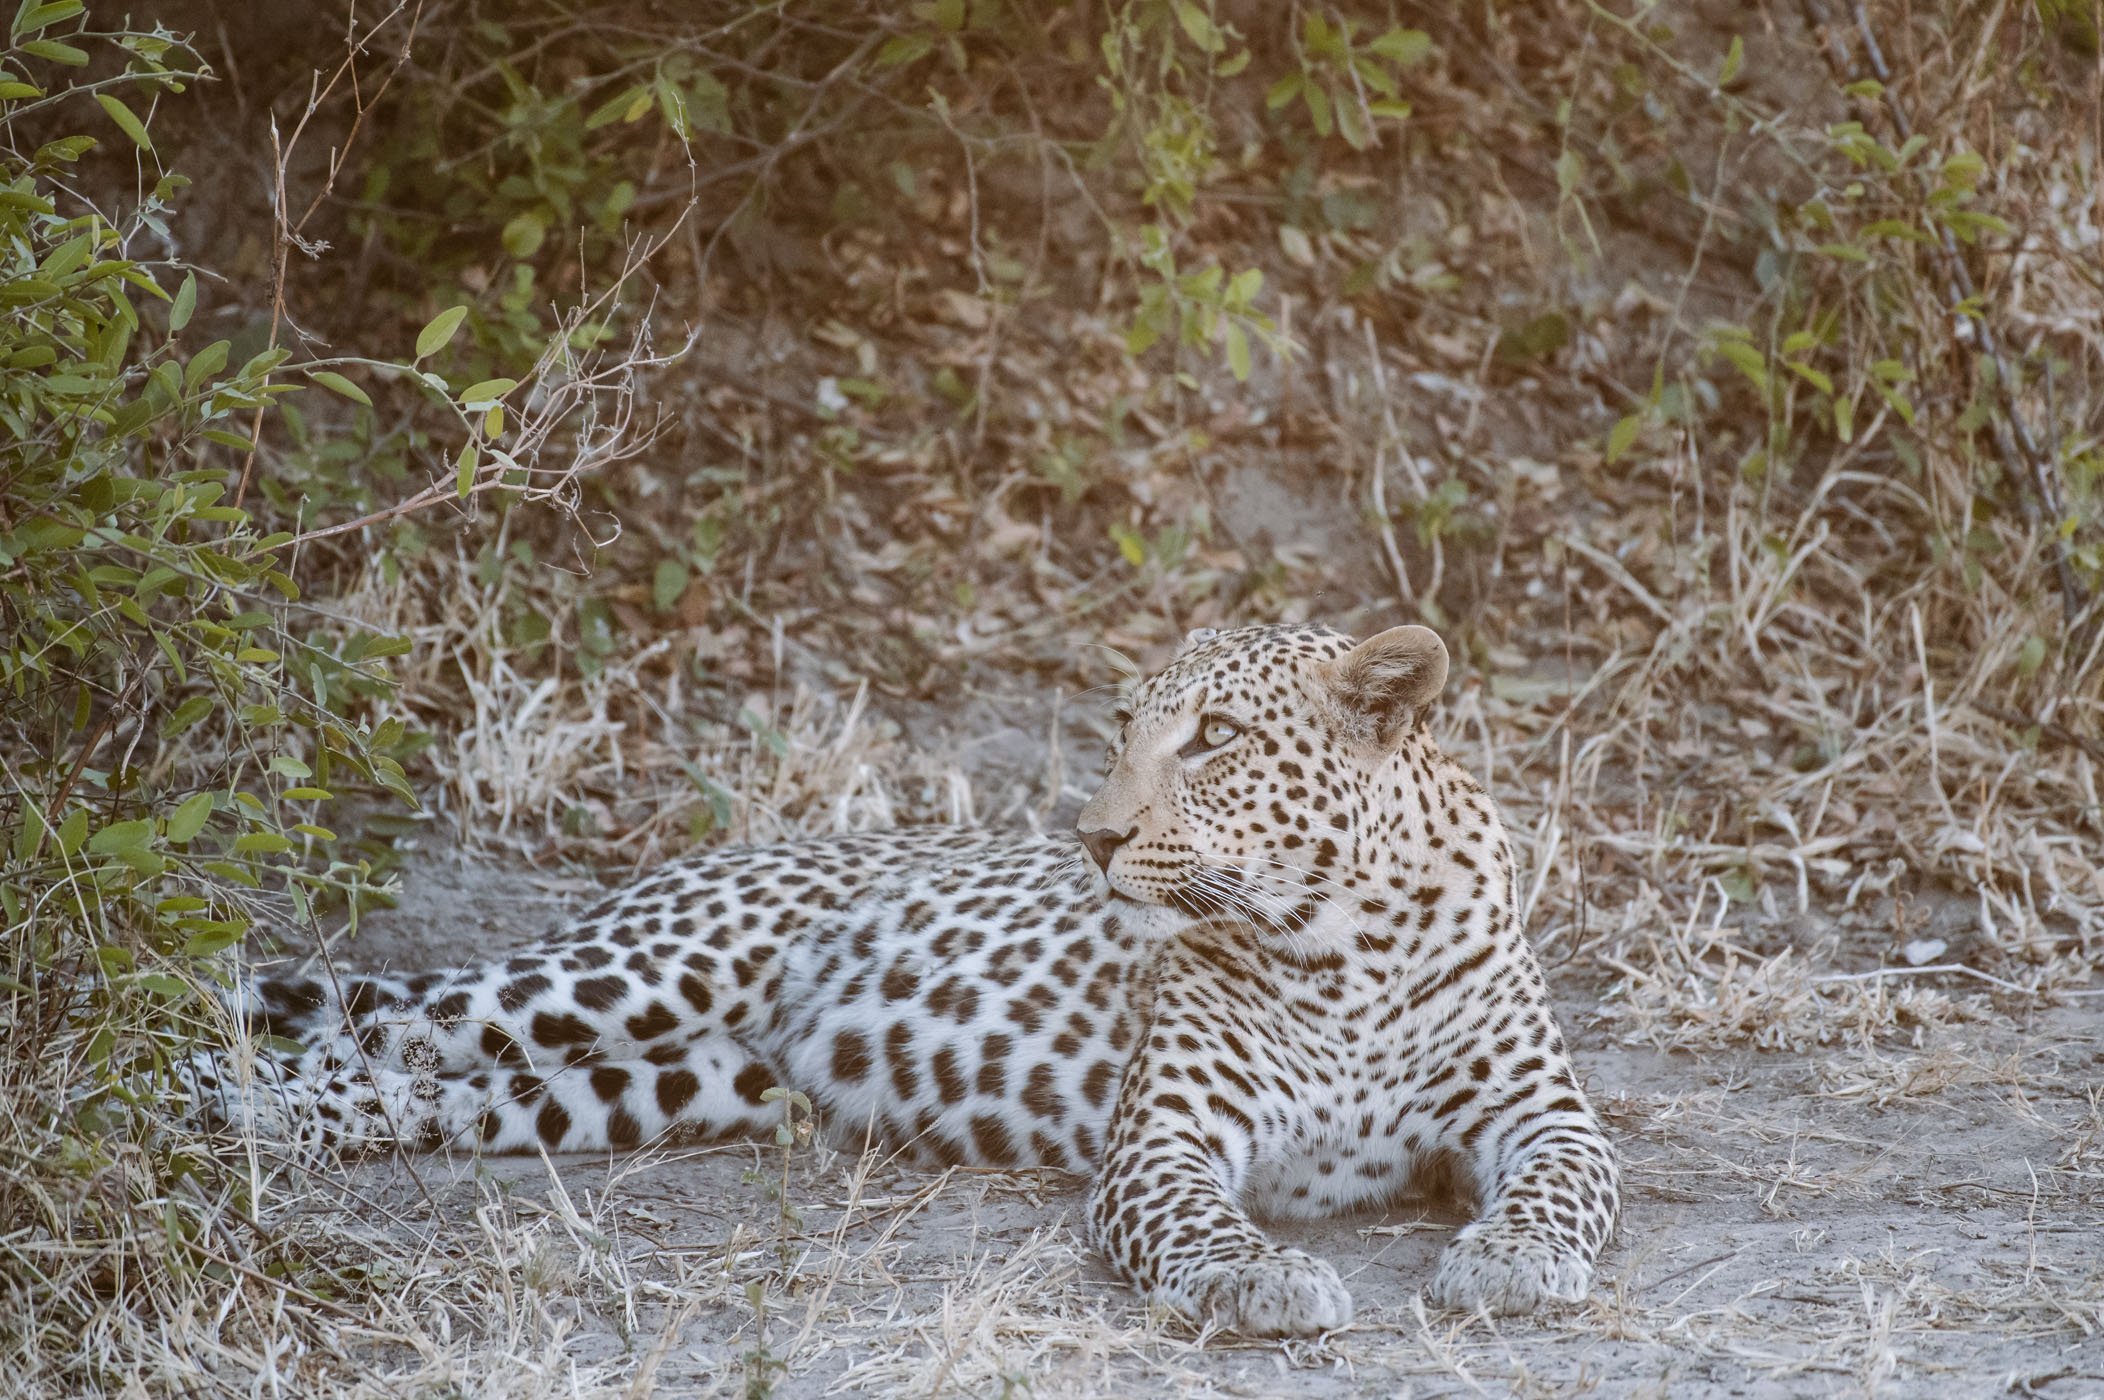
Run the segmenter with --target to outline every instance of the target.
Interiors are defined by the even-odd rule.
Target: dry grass
[[[459,840],[473,847],[539,853],[555,845],[601,863],[652,864],[704,837],[754,844],[818,832],[872,829],[919,821],[975,821],[970,779],[958,769],[901,743],[897,725],[872,714],[866,684],[837,699],[801,685],[758,684],[736,697],[726,721],[696,718],[693,654],[668,636],[584,668],[545,647],[508,640],[506,624],[522,610],[558,614],[572,602],[545,574],[506,566],[490,588],[474,586],[475,562],[461,556],[434,554],[389,577],[372,568],[338,606],[363,625],[411,639],[414,649],[399,670],[396,706],[404,720],[446,736],[430,753],[426,798]]]

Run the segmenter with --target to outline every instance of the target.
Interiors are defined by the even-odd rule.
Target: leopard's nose
[[[1091,857],[1105,874],[1116,851],[1136,834],[1137,827],[1120,832],[1105,828],[1077,832],[1079,838]]]

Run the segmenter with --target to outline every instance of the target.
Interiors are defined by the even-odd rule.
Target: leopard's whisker
[[[1295,946],[1304,945],[1311,950],[1316,950],[1316,941],[1290,926],[1298,901],[1267,888],[1251,884],[1251,873],[1224,863],[1227,858],[1201,856],[1201,860],[1222,861],[1220,865],[1201,865],[1209,877],[1217,880],[1225,877],[1238,882],[1234,887],[1253,900],[1259,898],[1277,905],[1272,917],[1255,921],[1269,925],[1275,934],[1295,940]],[[1356,935],[1368,932],[1356,909],[1339,897],[1334,897],[1312,884],[1303,883],[1299,889],[1317,902],[1339,912]],[[1307,872],[1281,861],[1252,856],[1256,860],[1337,888],[1341,894],[1346,893],[1336,882],[1315,872]]]

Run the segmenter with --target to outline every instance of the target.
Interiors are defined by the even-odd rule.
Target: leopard
[[[1069,836],[918,826],[705,852],[663,865],[523,950],[441,973],[249,976],[233,996],[268,1044],[298,1048],[199,1068],[192,1087],[218,1114],[304,1132],[321,1148],[597,1153],[773,1134],[791,1088],[804,1095],[828,1141],[934,1165],[1088,1173],[1086,1232],[1097,1251],[1141,1295],[1199,1323],[1256,1338],[1313,1337],[1351,1324],[1354,1303],[1333,1263],[1274,1240],[1261,1225],[1388,1208],[1433,1185],[1455,1192],[1474,1213],[1443,1248],[1428,1283],[1434,1306],[1507,1314],[1584,1301],[1620,1211],[1618,1158],[1578,1077],[1520,915],[1513,845],[1489,794],[1433,741],[1430,725],[1450,667],[1444,642],[1422,625],[1395,626],[1363,640],[1317,625],[1269,624],[1193,632],[1165,665],[1124,692],[1101,781]]]

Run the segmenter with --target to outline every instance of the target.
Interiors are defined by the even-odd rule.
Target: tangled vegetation
[[[977,0],[576,6],[355,0],[331,27],[261,12],[150,28],[75,0],[22,1],[0,46],[0,1299],[4,1365],[35,1391],[249,1390],[282,1363],[295,1394],[348,1389],[394,1319],[466,1306],[371,1235],[291,1209],[309,1166],[189,1124],[166,1070],[197,1046],[239,1039],[210,993],[240,960],[333,941],[391,898],[400,841],[438,830],[542,855],[632,863],[702,843],[855,823],[1052,812],[1063,782],[985,802],[912,732],[957,695],[1077,696],[1108,679],[1095,641],[1141,653],[1196,625],[1289,617],[1429,620],[1468,664],[1452,734],[1523,828],[1539,940],[1596,980],[1607,1028],[1664,1046],[1878,1044],[1903,1028],[1886,1001],[1810,970],[1775,918],[1817,904],[1865,916],[1824,953],[1852,977],[1885,961],[1868,912],[1926,947],[1907,905],[1951,896],[1978,909],[1972,933],[1938,939],[1962,991],[2045,999],[2086,989],[2104,941],[2104,182],[2104,14],[2091,2],[1759,5],[1736,17],[1664,6]],[[1909,1000],[1906,1026],[1974,1014],[1935,993]]]

